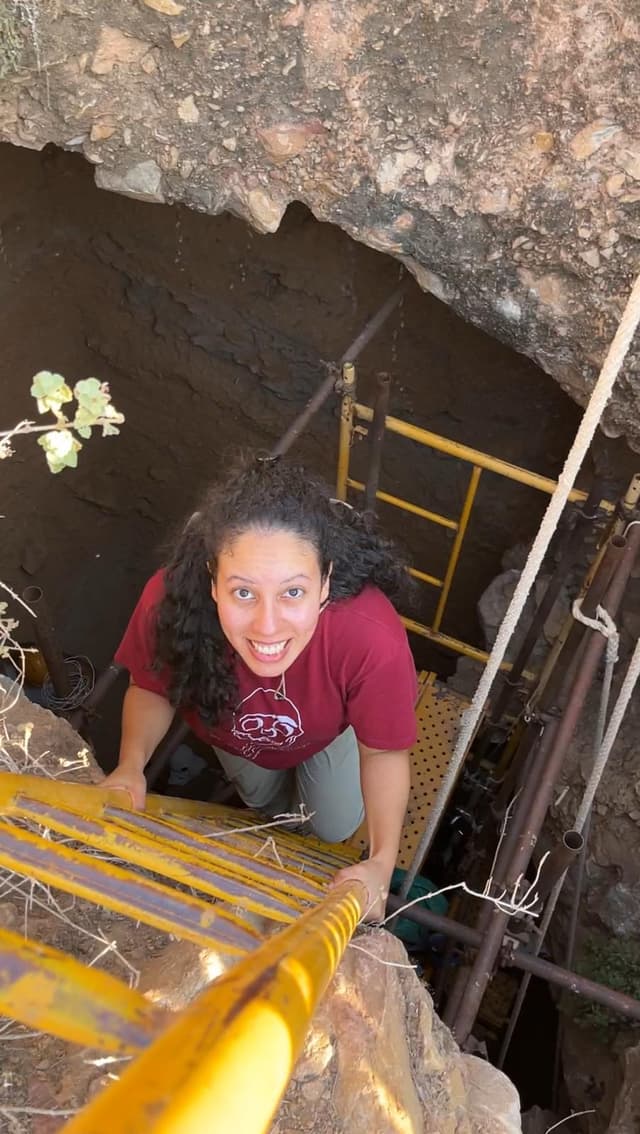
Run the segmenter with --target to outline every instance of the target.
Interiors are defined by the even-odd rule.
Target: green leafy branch
[[[39,414],[51,413],[55,419],[53,423],[40,425],[28,420],[21,421],[12,429],[0,433],[0,459],[11,457],[14,451],[12,443],[16,437],[31,433],[42,433],[37,442],[44,450],[50,471],[56,474],[66,467],[76,468],[78,461],[78,453],[82,447],[82,442],[79,438],[88,439],[94,427],[102,428],[102,436],[119,434],[118,426],[124,422],[124,415],[117,411],[111,402],[108,384],[91,377],[77,382],[72,390],[61,375],[47,371],[40,371],[34,378],[30,393],[36,398]],[[72,418],[61,409],[75,400],[77,404]]]

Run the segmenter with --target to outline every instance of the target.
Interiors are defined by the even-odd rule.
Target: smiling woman
[[[148,581],[115,658],[130,671],[131,683],[125,699],[119,764],[106,783],[130,792],[135,806],[145,806],[144,767],[177,711],[211,748],[246,803],[273,816],[304,804],[314,833],[329,842],[346,840],[367,818],[370,857],[339,875],[361,879],[369,890],[371,917],[381,913],[395,863],[409,789],[408,751],[415,740],[416,675],[404,628],[392,604],[406,583],[406,570],[393,548],[375,529],[373,519],[329,498],[329,489],[300,468],[272,459],[244,462],[211,488],[180,534],[169,564]]]
[[[329,596],[331,565],[322,577],[317,553],[312,543],[290,531],[249,529],[220,551],[212,586],[212,597],[216,603],[221,626],[228,641],[247,665],[258,675],[276,676],[292,664],[312,638],[322,609]]]

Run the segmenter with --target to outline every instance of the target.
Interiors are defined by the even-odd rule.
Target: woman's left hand
[[[392,870],[375,858],[370,858],[361,862],[353,864],[338,871],[333,880],[333,886],[352,881],[360,881],[368,891],[368,899],[365,906],[364,921],[381,921],[384,917]]]

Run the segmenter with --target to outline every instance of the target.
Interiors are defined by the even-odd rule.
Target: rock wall
[[[234,5],[193,0],[82,0],[13,4],[0,0],[0,139],[39,149],[48,142],[84,153],[101,187],[149,201],[178,201],[203,212],[235,211],[261,232],[275,232],[290,201],[304,201],[319,219],[335,222],[356,239],[399,258],[425,288],[451,304],[460,314],[536,360],[577,400],[583,403],[640,262],[640,114],[636,94],[640,77],[640,18],[635,0],[524,2],[388,0],[240,0]],[[640,355],[633,352],[605,418],[604,429],[640,445]]]

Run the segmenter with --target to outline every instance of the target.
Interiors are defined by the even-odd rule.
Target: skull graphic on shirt
[[[243,743],[243,754],[248,756],[257,754],[261,747],[288,747],[304,734],[299,711],[293,702],[286,696],[273,690],[260,687],[256,689],[241,702],[234,711],[232,731],[234,736]]]

